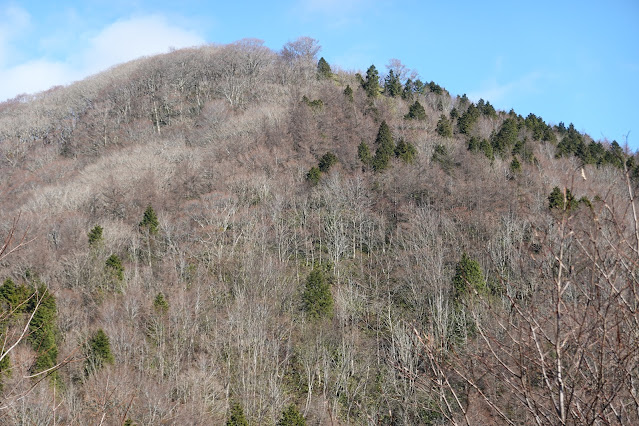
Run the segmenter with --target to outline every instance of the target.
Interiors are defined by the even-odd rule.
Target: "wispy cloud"
[[[482,99],[489,101],[494,104],[499,105],[503,105],[507,104],[513,100],[523,96],[542,92],[543,80],[547,77],[543,72],[535,71],[524,75],[519,78],[503,83],[498,82],[496,78],[492,78],[481,83],[479,88],[470,92],[466,95],[472,100],[475,101]]]
[[[62,59],[54,61],[42,58],[35,58],[15,65],[7,66],[1,61],[3,52],[11,50],[16,31],[25,26],[24,22],[28,22],[28,13],[18,10],[11,13],[22,16],[22,24],[9,31],[0,32],[0,79],[3,83],[0,87],[0,101],[10,98],[22,93],[31,93],[45,90],[54,85],[64,85],[105,69],[111,66],[146,55],[150,55],[168,51],[170,47],[178,48],[204,44],[204,39],[195,32],[172,24],[163,16],[159,15],[140,17],[117,21],[101,29],[96,35],[80,46],[69,46]],[[45,33],[42,38],[47,38]]]
[[[25,10],[16,6],[9,6],[0,10],[0,22],[3,22],[0,26],[0,66],[6,63],[8,57],[14,52],[11,43],[23,33],[30,26],[30,14]]]

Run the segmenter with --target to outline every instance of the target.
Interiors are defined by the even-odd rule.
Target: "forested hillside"
[[[0,424],[231,424],[279,425],[552,424],[639,424],[639,226],[634,197],[639,181],[637,157],[616,142],[596,141],[570,124],[545,122],[541,117],[496,110],[489,102],[452,94],[393,59],[387,67],[371,65],[361,74],[344,71],[320,58],[318,41],[302,37],[273,52],[256,39],[176,51],[123,64],[72,85],[0,103],[0,337]]]

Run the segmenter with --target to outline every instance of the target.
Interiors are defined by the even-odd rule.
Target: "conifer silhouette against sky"
[[[321,54],[333,68],[363,72],[374,63],[382,76],[390,59],[395,58],[418,73],[423,82],[435,81],[455,95],[466,93],[471,100],[485,99],[499,109],[515,111],[524,116],[534,112],[549,124],[570,123],[596,140],[616,140],[623,145],[627,132],[630,148],[639,149],[639,31],[639,4],[636,0],[580,1],[496,2],[456,1],[311,0],[214,2],[202,0],[167,1],[161,0],[94,0],[49,2],[28,1],[0,1],[0,101],[25,93],[35,93],[55,85],[66,84],[140,56],[166,52],[170,49],[212,43],[229,43],[244,38],[261,38],[270,49],[278,50],[287,42],[304,35],[317,39],[322,47]]]

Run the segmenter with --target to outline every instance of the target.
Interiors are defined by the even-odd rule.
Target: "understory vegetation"
[[[541,117],[496,110],[489,102],[452,94],[393,59],[382,74],[374,64],[361,74],[342,71],[319,56],[318,41],[303,36],[274,52],[255,39],[182,50],[130,62],[71,85],[0,103],[0,319],[0,424],[177,424],[334,425],[499,424],[639,424],[639,226],[634,198],[639,181],[639,158],[616,141],[596,141],[570,124],[545,122]]]

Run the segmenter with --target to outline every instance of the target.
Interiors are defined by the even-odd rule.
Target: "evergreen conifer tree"
[[[305,426],[306,422],[303,416],[299,411],[295,405],[296,404],[290,404],[286,409],[277,423],[276,426]]]
[[[395,155],[406,163],[412,163],[416,157],[417,153],[416,148],[411,144],[406,142],[401,138],[400,141],[397,145],[395,151]]]
[[[372,160],[372,164],[375,171],[381,171],[387,168],[391,159],[395,152],[395,144],[391,134],[390,129],[385,121],[382,121],[376,139],[376,143],[377,147],[375,156]]]
[[[163,293],[159,292],[156,296],[153,303],[153,308],[155,312],[161,315],[165,315],[168,311],[169,307],[169,305]]]
[[[321,79],[327,79],[331,78],[332,74],[331,68],[327,61],[322,57],[321,57],[318,62],[317,67],[318,77]]]
[[[385,79],[384,86],[384,92],[387,96],[394,97],[401,95],[403,87],[400,81],[399,76],[395,75],[394,71],[391,69],[388,75]]]
[[[337,163],[337,157],[331,152],[327,152],[321,157],[319,162],[318,165],[320,171],[325,173],[329,171],[329,170],[333,165]]]
[[[409,108],[409,109],[408,113],[403,117],[406,119],[410,119],[423,121],[427,119],[426,113],[424,107],[418,102],[420,101],[415,101]]]
[[[517,157],[513,157],[513,159],[510,164],[509,168],[511,173],[513,174],[517,174],[521,172],[521,165]]]
[[[319,268],[314,268],[309,275],[306,282],[302,297],[304,310],[310,319],[317,319],[332,316],[333,300],[330,290],[330,285],[324,276],[323,271]]]
[[[85,372],[88,375],[102,368],[106,364],[114,364],[114,357],[111,351],[110,343],[110,339],[102,329],[99,329],[88,341],[85,349],[86,353]]]
[[[29,335],[28,339],[37,355],[35,363],[32,369],[35,372],[40,372],[55,366],[57,362],[57,357],[58,351],[56,339],[57,331],[56,321],[57,313],[57,305],[54,297],[43,284],[37,290],[35,295],[29,301],[28,311],[33,312],[33,317],[29,325]]]
[[[363,141],[359,144],[358,149],[358,157],[362,162],[363,164],[368,166],[371,164],[372,160],[370,150],[367,144]]]
[[[378,96],[380,92],[379,78],[379,74],[375,66],[371,65],[368,69],[366,75],[366,79],[364,83],[363,87],[368,96],[373,98]]]
[[[347,85],[343,92],[346,98],[351,102],[353,102],[354,98],[353,97],[353,91],[349,84]]]
[[[159,221],[153,208],[150,204],[145,211],[142,220],[139,225],[141,229],[148,231],[149,234],[154,235],[158,234],[159,226]]]
[[[445,137],[452,137],[453,132],[452,131],[452,125],[449,119],[443,114],[441,114],[440,118],[437,124],[437,131],[440,136]]]
[[[242,406],[238,403],[234,403],[231,408],[230,415],[226,423],[226,426],[248,426],[248,422],[244,414]]]
[[[94,247],[100,244],[103,240],[103,229],[101,226],[97,225],[92,228],[88,234],[88,241],[90,246]]]
[[[453,280],[453,301],[457,304],[459,304],[464,296],[470,292],[471,294],[475,292],[481,294],[486,292],[487,290],[486,282],[478,262],[472,259],[466,254],[466,253],[462,253],[462,257],[456,266],[455,274]]]
[[[124,281],[124,268],[122,264],[121,259],[116,254],[112,254],[106,261],[105,266],[108,274],[112,277],[118,281]]]

